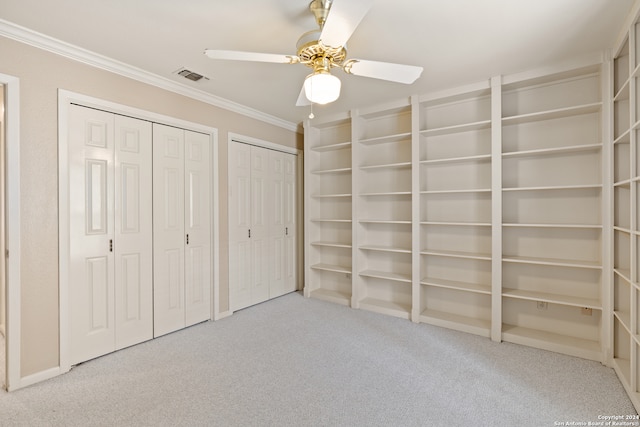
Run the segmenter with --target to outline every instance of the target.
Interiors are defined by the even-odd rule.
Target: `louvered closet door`
[[[158,124],[153,124],[153,182],[154,274],[154,336],[159,336],[185,327],[185,298],[184,250],[186,237],[184,223],[184,130]]]
[[[114,238],[114,174],[112,166],[114,158],[114,114],[71,105],[69,129],[69,158],[70,242],[69,277],[70,341],[71,365],[114,351],[115,344],[115,317],[114,256],[109,246]]]
[[[149,122],[122,116],[115,116],[115,243],[114,247],[115,265],[115,306],[116,350],[153,338],[153,287],[152,184],[152,126]]]
[[[186,199],[185,224],[187,236],[185,255],[186,326],[211,319],[211,276],[210,211],[210,169],[209,165],[210,151],[209,136],[195,132],[185,131],[185,193]]]

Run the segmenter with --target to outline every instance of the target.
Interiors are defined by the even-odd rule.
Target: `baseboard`
[[[234,313],[231,311],[224,311],[226,312],[221,312],[217,314],[217,315],[213,320],[215,321],[223,319],[227,317],[229,317]]]
[[[25,377],[21,377],[18,384],[9,384],[8,391],[13,391],[47,380],[58,376],[64,373],[60,367],[54,367]]]

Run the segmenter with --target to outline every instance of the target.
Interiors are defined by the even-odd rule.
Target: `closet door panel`
[[[296,226],[296,183],[297,157],[293,155],[284,155],[284,203],[283,208],[285,232],[284,278],[283,289],[284,293],[292,292],[296,290],[296,271],[297,267],[296,262],[296,243],[297,239]]]
[[[286,273],[286,260],[285,221],[285,176],[284,172],[285,154],[275,151],[269,151],[269,184],[270,190],[268,206],[269,212],[268,221],[269,219],[268,229],[271,251],[270,250],[269,273],[270,277],[269,290],[269,299],[285,294],[284,288]]]
[[[185,291],[184,258],[185,235],[184,218],[184,130],[157,124],[153,124],[153,179],[154,183],[153,192],[154,262],[154,337],[172,332],[185,326],[185,306],[184,295]]]
[[[269,178],[268,166],[269,162],[269,150],[257,147],[251,147],[251,232],[250,241],[252,256],[251,299],[251,304],[256,304],[269,299],[269,263],[273,259],[269,244],[268,225],[268,210],[267,205],[270,201],[267,182]]]
[[[152,231],[152,124],[145,121],[122,116],[115,116],[115,241],[114,253],[115,259],[115,303],[116,350],[153,338],[153,262]]]
[[[230,146],[229,156],[230,190],[229,194],[230,250],[230,281],[231,309],[235,311],[282,295],[295,290],[296,259],[295,244],[295,191],[296,157],[282,152],[237,142],[233,142]]]
[[[270,170],[269,183],[271,190],[268,204],[270,215],[269,229],[271,250],[270,271],[270,298],[280,296],[295,290],[295,262],[296,258],[295,249],[296,232],[295,227],[295,196],[296,156],[276,151],[270,151]]]
[[[71,364],[75,364],[113,351],[115,338],[114,317],[114,297],[113,254],[110,250],[110,244],[114,238],[113,215],[113,152],[114,136],[113,115],[101,111],[73,106],[70,108],[69,145],[69,208],[70,251],[69,255],[70,337]]]
[[[230,308],[235,311],[251,305],[251,278],[252,252],[249,235],[251,223],[251,151],[249,144],[231,143],[229,147],[229,270],[230,296]]]
[[[210,147],[208,135],[193,132],[185,131],[185,211],[187,240],[185,250],[185,282],[186,326],[211,319],[211,287],[210,202],[210,164],[209,159]]]

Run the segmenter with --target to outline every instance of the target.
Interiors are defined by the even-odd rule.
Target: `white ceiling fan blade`
[[[303,84],[296,103],[296,106],[306,106],[311,105],[311,101],[306,97],[306,94],[304,84]]]
[[[276,54],[260,53],[239,51],[225,50],[206,49],[204,53],[210,58],[215,59],[229,60],[248,61],[276,63],[296,63],[298,58],[296,56]]]
[[[334,0],[331,6],[328,16],[321,33],[320,40],[325,46],[336,48],[344,46],[372,5],[373,0]]]
[[[419,78],[423,70],[423,67],[375,61],[361,60],[348,60],[343,69],[350,74],[407,84],[411,84]]]

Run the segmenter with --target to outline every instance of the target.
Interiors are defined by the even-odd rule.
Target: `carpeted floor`
[[[80,365],[66,375],[11,393],[0,393],[0,425],[129,426],[174,426],[178,425],[253,426],[552,426],[562,423],[598,421],[599,416],[636,414],[613,370],[594,362],[507,343],[496,343],[480,337],[304,298],[296,292],[237,313],[224,320],[202,324]]]

